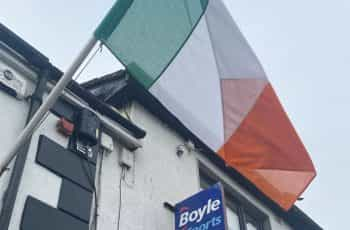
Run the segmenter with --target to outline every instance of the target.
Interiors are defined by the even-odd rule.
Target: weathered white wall
[[[29,195],[40,200],[45,203],[53,207],[57,207],[58,203],[60,189],[62,181],[61,177],[58,176],[35,162],[36,155],[38,147],[39,137],[42,134],[53,140],[62,146],[67,147],[68,145],[68,139],[57,132],[55,127],[57,123],[58,119],[55,115],[50,115],[34,134],[30,146],[26,163],[24,168],[22,180],[21,180],[14,208],[10,223],[9,230],[20,230],[20,225],[25,202]]]
[[[132,119],[147,131],[147,137],[143,140],[144,147],[135,154],[135,166],[126,173],[126,180],[122,182],[122,207],[120,225],[120,229],[126,230],[129,229],[137,230],[146,229],[173,229],[173,214],[163,207],[163,202],[167,202],[174,203],[198,191],[199,186],[198,171],[196,166],[197,162],[194,155],[179,159],[175,152],[177,146],[183,141],[178,136],[155,118],[142,110],[139,106],[132,115]],[[119,204],[119,191],[118,187],[121,169],[118,164],[118,149],[114,152],[106,156],[104,160],[102,175],[102,189],[99,218],[99,230],[106,229],[115,229],[117,220],[117,215]]]
[[[20,101],[4,92],[5,91],[0,90],[0,129],[1,127],[0,136],[1,144],[0,159],[3,159],[4,155],[8,152],[15,140],[18,135],[24,127],[27,116],[28,115],[29,105],[26,101]],[[16,76],[27,82],[28,86],[28,93],[32,92],[34,88],[34,84],[28,80],[28,76],[26,76],[16,68],[16,65],[22,65],[25,69],[24,65],[19,62],[12,56],[0,47],[0,71],[7,69],[11,71]],[[12,171],[13,163],[9,166],[10,170],[5,172],[5,173],[0,179],[0,209],[2,206],[2,198],[7,187]],[[27,72],[30,72],[29,68]],[[33,73],[30,74],[34,75]]]
[[[185,141],[165,124],[160,121],[137,104],[133,104],[131,111],[132,120],[147,131],[147,136],[143,141],[144,147],[135,153],[134,166],[127,172],[121,185],[122,189],[122,207],[120,221],[120,230],[139,230],[148,229],[157,230],[174,229],[174,215],[163,206],[163,202],[175,203],[199,191],[200,187],[198,165],[199,161],[222,179],[227,184],[244,196],[270,217],[270,222],[273,230],[287,230],[291,228],[253,197],[246,192],[205,158],[196,153],[186,153],[181,157],[176,156],[176,148]],[[29,153],[10,225],[10,230],[18,230],[26,197],[31,195],[54,207],[57,207],[61,179],[50,171],[35,163],[35,157],[39,134],[43,133],[63,146],[67,146],[68,139],[62,137],[55,130],[55,125],[58,117],[51,115],[38,131],[34,134],[30,148]],[[119,181],[121,174],[121,169],[119,165],[119,157],[123,149],[115,139],[115,151],[104,155],[101,186],[101,195],[99,205],[98,230],[116,229],[118,210],[120,206],[119,199]],[[0,137],[2,149],[0,153],[0,159],[14,141],[19,132],[23,129],[28,111],[28,102],[18,100],[0,91],[0,103],[1,107],[0,120],[3,132],[0,132]],[[27,79],[32,79],[33,73],[29,70],[19,72],[15,65],[23,65],[10,57],[4,58],[4,52],[0,49],[0,68],[7,68],[27,80],[29,85],[28,90],[33,91],[34,85]],[[0,199],[3,195],[11,170],[0,179]]]
[[[291,229],[288,225],[284,224],[282,220],[277,217],[267,208],[241,188],[236,183],[226,176],[210,162],[198,154],[194,153],[186,153],[181,157],[176,156],[176,147],[185,141],[166,125],[146,111],[139,104],[134,104],[131,114],[131,119],[138,125],[142,127],[147,131],[147,135],[143,142],[143,148],[137,151],[135,155],[135,164],[133,168],[127,172],[126,181],[122,181],[122,206],[120,224],[120,230],[131,230],[152,229],[157,230],[174,229],[174,218],[173,213],[163,207],[163,202],[168,202],[174,204],[199,191],[200,187],[199,180],[198,163],[199,161],[207,167],[229,185],[253,203],[265,213],[270,219],[272,230],[287,230]],[[118,154],[120,154],[119,147],[116,151],[108,155],[104,159],[102,178],[102,190],[99,215],[99,221],[98,230],[112,229],[116,229],[117,216],[119,204],[119,181],[121,170],[118,164]]]
[[[18,192],[14,208],[9,227],[9,230],[19,230],[23,211],[26,198],[30,195],[54,207],[57,206],[62,179],[35,162],[35,158],[37,150],[39,135],[44,134],[63,146],[68,146],[68,139],[57,133],[55,128],[58,118],[51,114],[33,135]],[[19,100],[11,96],[0,90],[0,120],[1,128],[0,137],[1,143],[0,160],[6,152],[7,153],[19,134],[24,129],[29,110],[29,103],[25,100]],[[27,95],[31,95],[35,89],[35,85],[33,81],[37,76],[33,71],[26,67],[26,65],[20,61],[19,57],[5,49],[0,45],[0,71],[7,69],[11,71],[15,76],[20,78],[26,85],[27,91]],[[9,168],[11,168],[0,179],[0,203],[8,185],[14,163],[14,160]]]

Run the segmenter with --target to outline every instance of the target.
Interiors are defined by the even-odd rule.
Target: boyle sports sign
[[[223,230],[227,229],[226,226],[224,199],[222,186],[219,183],[213,186],[196,194],[189,198],[175,205],[175,230]]]

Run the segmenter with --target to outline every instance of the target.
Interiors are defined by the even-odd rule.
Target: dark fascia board
[[[58,68],[52,65],[49,61],[49,59],[9,29],[2,24],[0,24],[0,41],[1,41],[25,59],[29,65],[37,69],[39,74],[45,69],[49,69],[51,73],[50,76],[52,82],[57,82],[63,74]],[[111,107],[100,100],[94,95],[87,90],[81,87],[77,82],[73,81],[66,87],[70,90],[77,96],[86,102],[94,109],[104,115],[115,121],[127,130],[133,135],[137,138],[142,138],[146,136],[146,132],[122,116],[111,108]]]
[[[49,59],[44,55],[37,50],[28,43],[26,42],[16,34],[9,29],[7,27],[0,23],[0,41],[1,41],[9,47],[25,58],[30,66],[34,66],[40,69],[46,68],[49,63]]]
[[[150,94],[140,87],[135,83],[130,82],[127,87],[119,91],[124,93],[123,102],[118,102],[121,106],[125,101],[125,99],[136,100],[140,102],[147,109],[161,119],[165,121],[186,138],[186,137],[196,142],[197,146],[204,146],[202,153],[216,165],[233,178],[243,187],[268,206],[284,219],[288,223],[293,226],[302,226],[310,229],[321,230],[322,228],[315,223],[304,213],[295,206],[287,212],[285,212],[263,194],[253,185],[235,170],[232,168],[227,168],[224,162],[203,143],[181,124],[181,122],[168,111]],[[62,72],[50,63],[48,58],[18,36],[2,24],[0,22],[0,40],[23,57],[32,66],[40,70],[50,68],[52,72],[52,80],[56,81],[62,76]],[[145,131],[136,126],[128,120],[123,117],[97,98],[97,97],[86,90],[75,82],[70,84],[69,89],[84,100],[89,97],[90,103],[106,115],[113,115],[110,118],[118,122],[120,121],[138,132],[137,136],[141,138],[145,136]],[[92,83],[84,83],[89,88],[96,86],[102,83],[100,79]],[[110,103],[117,102],[117,95],[110,99]],[[111,76],[110,78],[116,77]]]
[[[93,88],[98,85],[103,84],[110,82],[112,82],[116,80],[116,79],[123,78],[125,74],[125,72],[124,70],[120,70],[110,74],[108,74],[98,78],[94,78],[94,79],[88,81],[81,84],[82,87],[88,90]]]
[[[299,208],[297,206],[293,206],[290,210],[283,215],[282,214],[282,218],[286,220],[294,229],[301,229],[316,230],[320,230],[324,229],[320,226],[308,216]]]
[[[177,118],[160,103],[157,99],[134,80],[126,75],[124,81],[127,81],[126,86],[119,91],[108,100],[107,102],[112,105],[120,108],[131,101],[136,101],[142,105],[152,114],[175,130],[185,139],[193,141],[198,148],[201,149],[200,153],[229,176],[234,179],[237,183],[248,191],[259,200],[273,211],[277,215],[283,219],[289,224],[296,229],[321,230],[322,228],[297,207],[293,206],[290,210],[286,212],[264,194],[253,184],[232,167],[228,167],[223,160],[204,143],[184,126]],[[102,78],[93,82],[89,88],[92,89],[111,82],[111,75],[107,75],[108,81]],[[121,81],[119,78],[115,80]]]
[[[133,136],[140,139],[145,137],[146,136],[146,132],[142,129],[137,126],[127,119],[122,116],[111,108],[111,106],[105,103],[99,99],[94,95],[74,81],[72,81],[68,86],[67,88],[69,89],[75,94],[80,97],[89,104],[90,107],[120,124],[120,125],[133,134]]]

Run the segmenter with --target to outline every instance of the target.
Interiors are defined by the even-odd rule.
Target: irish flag
[[[221,0],[119,0],[114,6],[95,32],[95,37],[104,43],[123,64],[129,73],[133,77],[171,112],[195,135],[224,159],[228,167],[233,167],[256,186],[262,192],[284,209],[288,210],[313,179],[316,174],[313,164],[306,150],[283,109],[261,65]]]

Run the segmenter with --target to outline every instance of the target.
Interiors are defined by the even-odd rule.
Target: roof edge
[[[41,71],[49,69],[51,73],[50,78],[54,83],[58,81],[64,73],[56,67],[50,63],[49,59],[44,55],[5,26],[0,23],[0,41],[2,42],[17,53],[24,58],[30,67],[34,67],[40,78]],[[73,92],[77,96],[89,104],[89,106],[97,111],[113,120],[118,123],[127,130],[135,137],[139,139],[145,137],[146,133],[144,130],[137,126],[117,112],[109,105],[105,103],[99,99],[94,95],[87,90],[82,87],[76,82],[72,80],[68,85],[67,88]]]
[[[190,139],[203,150],[199,152],[205,157],[212,162],[225,173],[232,178],[261,202],[267,206],[277,215],[283,219],[289,224],[296,229],[305,229],[305,225],[308,230],[321,230],[323,229],[300,209],[294,205],[289,211],[285,211],[264,194],[253,184],[237,171],[233,168],[227,167],[224,161],[204,143],[190,131],[169,111],[151,94],[146,90],[136,81],[124,74],[124,79],[127,83],[125,87],[110,97],[106,102],[118,108],[129,102],[134,100],[141,104],[147,110],[159,119],[169,125],[169,127],[175,130],[185,139]],[[90,90],[113,81],[113,73],[82,84],[84,85],[88,85]],[[120,75],[118,78],[114,77],[114,81],[120,81]]]

